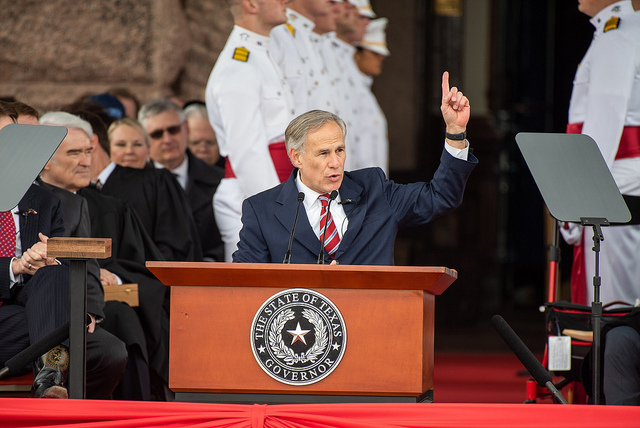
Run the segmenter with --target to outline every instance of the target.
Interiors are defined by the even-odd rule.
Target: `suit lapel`
[[[349,220],[348,228],[343,237],[336,253],[335,258],[339,260],[342,254],[346,252],[361,228],[366,212],[366,197],[362,196],[363,188],[358,184],[352,180],[345,174],[342,184],[339,191],[341,200],[350,199],[354,201],[351,205],[342,205]]]
[[[40,241],[37,237],[39,216],[35,214],[19,215],[20,231],[20,237],[22,249],[25,252],[35,242]],[[29,209],[32,209],[38,207],[37,201],[34,200],[33,195],[29,190],[18,205],[19,213],[27,213]]]
[[[282,206],[276,210],[275,215],[286,230],[290,233],[293,223],[298,202],[297,199],[298,192],[294,178],[298,174],[295,168],[288,180],[284,183],[276,202]],[[312,254],[317,254],[320,248],[320,244],[318,238],[316,237],[310,224],[303,204],[301,204],[299,215],[294,236],[294,240],[305,246]]]

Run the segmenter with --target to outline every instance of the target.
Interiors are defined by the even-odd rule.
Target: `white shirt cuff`
[[[454,157],[463,160],[468,160],[469,144],[468,140],[465,140],[465,148],[461,149],[456,148],[448,144],[445,139],[445,149]]]

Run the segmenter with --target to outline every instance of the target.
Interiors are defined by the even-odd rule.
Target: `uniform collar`
[[[310,33],[310,38],[312,42],[319,44],[324,40],[322,36],[323,35],[313,32]]]
[[[596,28],[595,34],[598,34],[602,32],[609,18],[613,17],[617,17],[634,12],[631,2],[628,0],[623,0],[610,5],[602,10],[592,18],[590,20],[591,24]]]
[[[352,56],[355,52],[356,51],[356,47],[344,41],[337,37],[334,38],[337,47],[342,50],[348,55]]]
[[[250,48],[261,49],[266,51],[268,49],[269,41],[269,37],[261,35],[246,29],[237,25],[235,25],[232,32],[232,36],[237,42],[239,44],[248,49]]]
[[[287,11],[287,16],[288,20],[287,23],[295,28],[296,30],[310,32],[315,28],[315,23],[301,14],[293,10],[288,8]]]
[[[328,32],[322,35],[323,38],[328,39],[332,41],[336,39],[337,38],[336,33],[335,31],[330,31],[332,32]]]

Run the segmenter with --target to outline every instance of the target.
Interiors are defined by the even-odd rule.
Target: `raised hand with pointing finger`
[[[468,98],[455,86],[450,89],[449,80],[449,73],[445,71],[442,77],[442,96],[441,111],[446,125],[447,143],[454,147],[462,149],[466,146],[466,128],[470,115],[470,106]]]

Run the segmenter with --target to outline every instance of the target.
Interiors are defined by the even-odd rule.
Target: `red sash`
[[[574,246],[572,271],[571,280],[571,301],[575,303],[587,305],[587,289],[590,285],[587,282],[585,271],[584,236],[584,229],[580,244]],[[623,129],[618,150],[615,159],[620,159],[640,157],[640,127],[636,126],[626,126]],[[567,134],[581,134],[584,123],[573,123],[567,125]]]
[[[285,142],[277,142],[269,145],[269,151],[279,179],[281,183],[287,180],[293,170],[293,166],[288,156],[287,151],[285,146]],[[227,157],[225,165],[225,178],[236,178],[236,176]]]
[[[278,143],[269,144],[269,152],[277,173],[281,183],[287,180],[293,170],[293,166],[287,154],[287,149],[284,144],[284,140]],[[224,178],[236,178],[236,174],[234,172],[228,157],[224,167]]]
[[[618,150],[615,159],[622,159],[640,157],[640,126],[625,126],[622,133]],[[573,123],[567,125],[567,134],[578,134],[582,133],[583,123]]]

